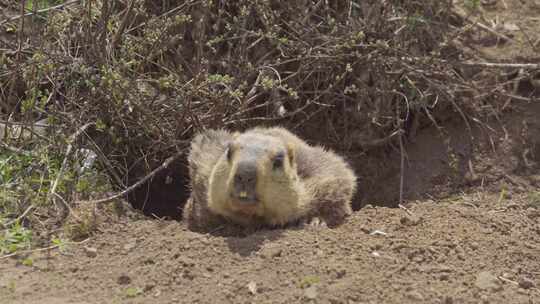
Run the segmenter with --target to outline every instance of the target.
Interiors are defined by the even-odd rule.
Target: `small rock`
[[[483,271],[479,273],[478,274],[476,278],[475,285],[475,286],[479,288],[484,290],[491,289],[497,289],[500,287],[498,278],[491,273],[487,271]]]
[[[453,298],[450,296],[445,296],[442,301],[442,304],[453,304],[454,302],[453,303]]]
[[[90,247],[84,246],[84,250],[86,255],[91,258],[93,258],[97,256],[97,249],[93,247]]]
[[[400,222],[402,225],[409,226],[415,226],[421,223],[422,221],[422,217],[412,216],[407,215],[400,218]]]
[[[361,231],[366,234],[368,234],[372,231],[371,230],[369,227],[363,226],[361,228],[360,226],[360,231]]]
[[[123,247],[124,250],[129,251],[130,251],[136,247],[136,242],[132,242],[125,244]]]
[[[336,273],[336,278],[339,279],[343,278],[346,274],[346,270],[344,269],[340,270],[339,269]]]
[[[317,298],[318,294],[316,286],[313,285],[305,289],[304,294],[304,296],[308,299],[309,299],[313,300]]]
[[[256,282],[252,281],[250,281],[247,285],[247,287],[250,293],[254,295],[257,293],[257,286]]]
[[[504,29],[508,31],[517,31],[521,29],[516,25],[517,24],[512,23],[505,23],[503,26]]]
[[[124,274],[123,274],[119,276],[117,280],[117,283],[121,285],[126,285],[131,283],[131,278],[128,276]]]
[[[447,273],[442,273],[441,275],[440,273],[439,280],[444,281],[445,281],[449,280],[449,274]]]
[[[413,291],[409,291],[407,294],[407,297],[412,300],[417,301],[423,301],[424,299],[423,295],[419,292],[414,290]]]
[[[524,289],[528,289],[533,288],[535,287],[535,283],[531,279],[524,277],[523,277],[519,279],[518,283],[519,287],[523,288]]]
[[[486,304],[490,303],[489,302],[489,299],[487,295],[483,294],[480,297],[481,303]]]
[[[282,254],[283,250],[280,248],[276,248],[270,247],[272,248],[268,248],[263,251],[262,254],[263,257],[272,258],[280,257]]]
[[[535,209],[535,208],[530,207],[526,209],[526,213],[529,218],[531,219],[535,219],[539,217],[540,217],[540,210]]]
[[[477,250],[479,248],[479,244],[476,242],[471,242],[469,245],[472,250]]]

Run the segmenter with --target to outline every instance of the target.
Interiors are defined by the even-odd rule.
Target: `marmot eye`
[[[274,156],[273,163],[273,168],[276,169],[283,167],[283,163],[284,159],[285,156],[283,152],[280,152]]]

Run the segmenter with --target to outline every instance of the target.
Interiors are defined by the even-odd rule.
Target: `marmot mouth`
[[[257,205],[259,202],[258,198],[256,196],[250,195],[245,196],[247,195],[242,196],[238,195],[232,195],[231,197],[233,202],[238,205],[241,206],[245,206],[247,207]]]

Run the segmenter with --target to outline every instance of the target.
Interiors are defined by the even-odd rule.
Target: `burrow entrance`
[[[506,176],[514,175],[523,181],[530,175],[537,175],[540,169],[540,105],[525,104],[506,116],[504,122],[495,122],[488,127],[484,125],[472,125],[472,130],[460,120],[450,120],[441,125],[442,131],[432,126],[419,130],[414,138],[409,138],[406,143],[403,175],[401,168],[401,151],[391,146],[365,153],[359,154],[354,151],[344,154],[358,175],[358,190],[353,202],[353,210],[358,210],[367,204],[390,207],[398,207],[400,192],[400,182],[403,178],[403,199],[408,200],[446,197],[472,186],[480,186],[489,187],[491,182],[497,188],[496,183]],[[128,200],[132,206],[149,216],[163,217],[180,220],[182,215],[182,209],[189,196],[189,176],[186,157],[183,157],[129,194]],[[522,182],[519,188],[535,187],[540,185],[533,182]],[[312,143],[318,142],[307,134],[299,134]]]

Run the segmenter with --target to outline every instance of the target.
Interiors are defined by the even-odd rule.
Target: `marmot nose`
[[[249,187],[255,187],[256,183],[257,172],[257,168],[255,163],[247,162],[240,162],[237,167],[236,173],[234,178],[235,182],[236,183]]]

